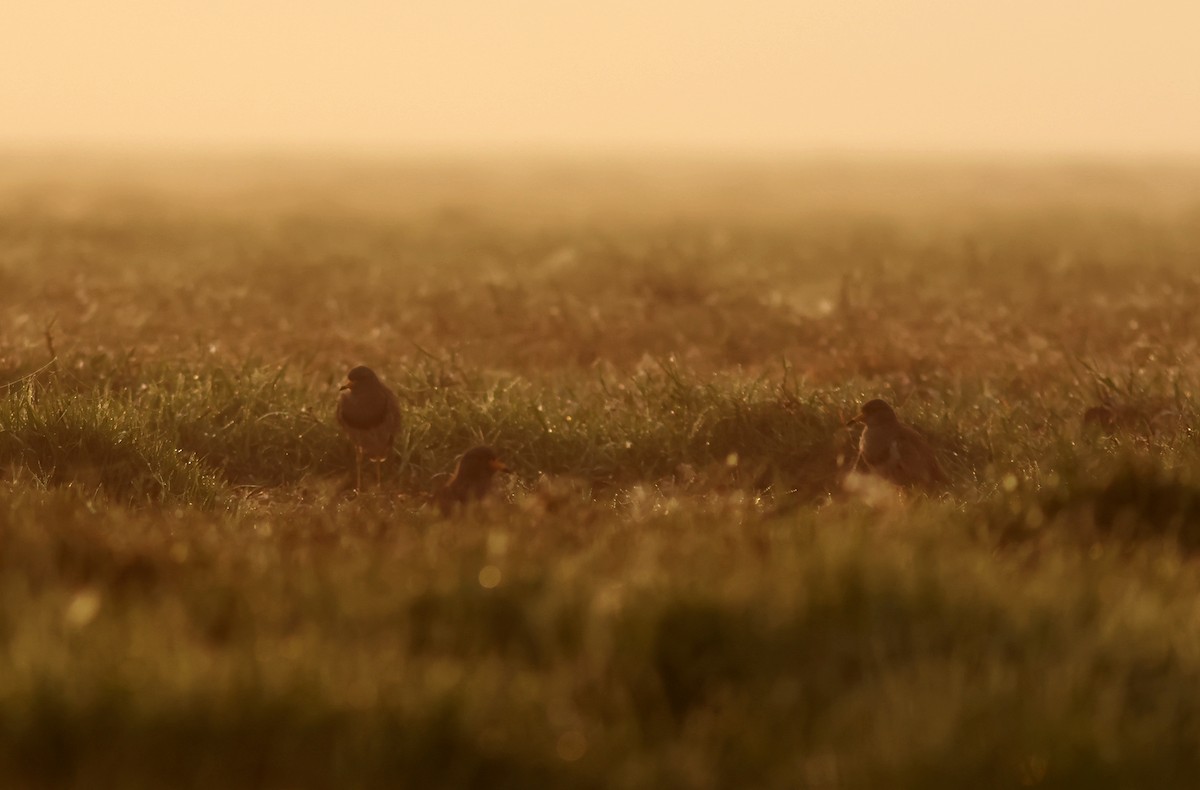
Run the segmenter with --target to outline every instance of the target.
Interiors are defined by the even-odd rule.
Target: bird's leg
[[[377,473],[377,488],[382,488],[382,468],[383,460],[376,460],[375,462]]]
[[[361,479],[362,451],[356,448],[356,484],[355,488],[356,492],[361,490],[362,486]]]

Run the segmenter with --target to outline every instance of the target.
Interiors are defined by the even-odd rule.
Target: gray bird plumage
[[[336,409],[337,422],[354,446],[356,454],[356,489],[361,489],[361,466],[364,458],[376,464],[377,480],[381,482],[381,465],[390,455],[401,417],[399,403],[393,391],[383,384],[372,370],[365,366],[358,366],[350,370],[340,388]]]

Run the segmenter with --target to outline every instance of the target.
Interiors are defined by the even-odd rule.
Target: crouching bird
[[[362,488],[361,471],[364,458],[376,464],[377,484],[381,484],[381,464],[390,456],[395,436],[400,424],[400,409],[398,400],[394,392],[382,383],[373,370],[365,366],[357,366],[350,370],[340,387],[336,410],[337,422],[354,446],[356,454],[356,491]]]
[[[454,473],[446,484],[434,494],[434,498],[443,515],[448,515],[458,506],[464,506],[469,502],[482,500],[490,490],[493,478],[497,472],[510,472],[509,468],[490,446],[476,446],[465,452],[458,461]]]
[[[882,399],[874,399],[864,404],[859,415],[849,420],[846,424],[861,423],[865,426],[859,440],[859,452],[855,466],[862,464],[870,471],[897,485],[906,487],[913,486],[925,487],[949,482],[930,446],[924,437],[912,427],[900,421],[892,407]]]

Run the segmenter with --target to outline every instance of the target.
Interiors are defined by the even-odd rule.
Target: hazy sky
[[[158,145],[493,148],[852,150],[860,149],[1069,151],[1145,153],[1200,152],[1200,0],[741,0],[577,0],[308,0],[98,0],[10,2],[4,7],[0,44],[0,142],[151,143]]]

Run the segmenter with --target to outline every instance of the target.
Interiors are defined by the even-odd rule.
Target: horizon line
[[[433,142],[385,143],[345,140],[316,141],[288,140],[130,140],[71,138],[44,139],[0,138],[0,156],[61,156],[109,159],[300,159],[356,161],[405,161],[419,159],[451,161],[564,161],[582,164],[589,160],[610,161],[669,161],[744,164],[780,162],[935,162],[1037,164],[1094,163],[1163,164],[1200,164],[1200,147],[1193,150],[1164,148],[1065,146],[1030,147],[974,145],[952,146],[822,144],[774,145],[751,145],[636,143],[583,144],[527,142],[477,143],[451,143]]]

